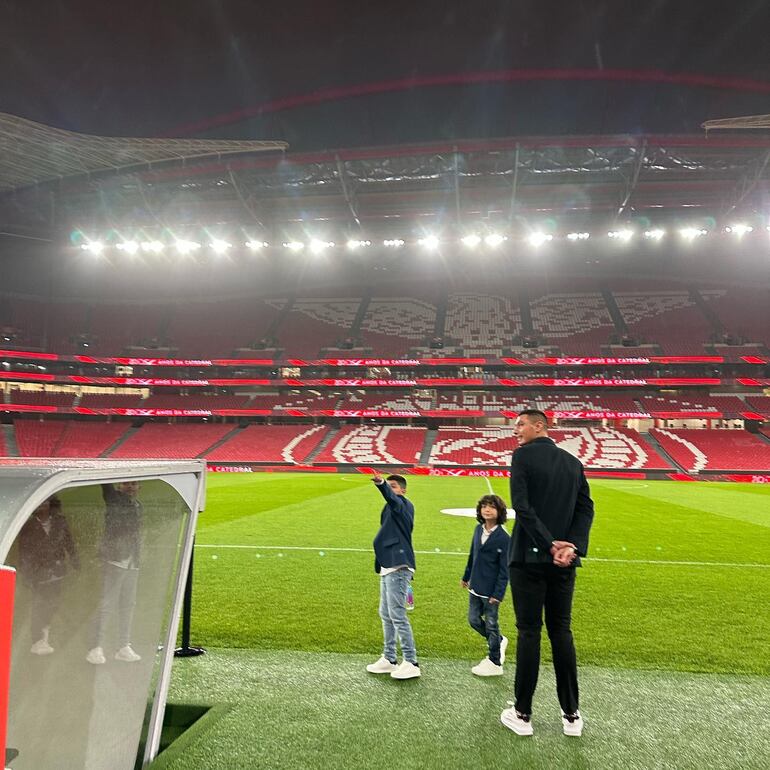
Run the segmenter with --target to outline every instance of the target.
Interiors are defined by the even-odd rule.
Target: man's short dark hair
[[[395,481],[402,487],[405,491],[407,487],[407,481],[403,476],[395,474],[390,474],[386,479],[386,481]]]
[[[500,497],[493,494],[482,496],[476,507],[476,518],[478,522],[483,524],[485,521],[481,514],[481,508],[487,505],[497,508],[497,524],[502,526],[507,520],[507,510],[505,501]]]
[[[548,419],[546,415],[543,411],[536,409],[527,409],[519,412],[518,415],[519,417],[524,416],[529,418],[531,422],[542,421],[548,428]]]

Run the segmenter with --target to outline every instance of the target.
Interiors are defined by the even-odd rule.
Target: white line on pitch
[[[621,559],[598,557],[587,557],[588,562],[631,564],[651,564],[655,565],[725,567],[750,568],[770,569],[770,564],[693,561]],[[249,545],[223,544],[196,544],[195,548],[224,549],[270,550],[285,551],[313,551],[336,552],[371,553],[373,549],[344,547]],[[425,555],[436,555],[467,556],[467,552],[417,550],[414,554]]]

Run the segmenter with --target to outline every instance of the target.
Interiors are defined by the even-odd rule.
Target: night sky
[[[0,110],[53,125],[89,133],[144,136],[182,132],[181,128],[268,101],[327,88],[419,76],[517,68],[656,69],[770,81],[767,35],[770,28],[770,4],[763,0],[724,2],[677,0],[574,0],[570,2],[467,0],[392,0],[381,3],[292,0],[271,3],[252,0],[165,0],[122,2],[115,0],[0,0]],[[764,94],[765,111],[770,113],[770,94]],[[295,142],[298,129],[285,128]],[[351,105],[351,120],[356,120],[356,105]],[[239,135],[232,125],[226,135]]]

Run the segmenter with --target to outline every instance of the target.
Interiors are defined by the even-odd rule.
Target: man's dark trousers
[[[575,567],[558,567],[552,564],[511,564],[510,569],[510,583],[518,633],[516,657],[516,669],[514,689],[516,710],[524,714],[532,714],[532,701],[538,679],[540,656],[540,644],[543,613],[551,644],[557,687],[557,695],[564,714],[572,714],[577,711],[579,698],[575,649],[571,629],[571,612],[576,573]]]

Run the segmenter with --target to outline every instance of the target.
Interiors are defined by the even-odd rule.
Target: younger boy
[[[503,526],[507,518],[506,504],[498,495],[486,495],[480,499],[476,507],[478,524],[474,532],[467,564],[460,584],[469,591],[468,619],[470,626],[487,640],[489,655],[471,670],[473,674],[483,677],[502,675],[506,649],[508,642],[507,638],[501,635],[498,618],[500,604],[504,598],[508,582],[507,556],[510,538]]]
[[[389,475],[386,480],[376,471],[372,479],[386,501],[381,513],[379,529],[373,543],[375,554],[375,570],[380,576],[380,595],[379,614],[382,621],[384,641],[382,656],[374,663],[366,667],[368,672],[378,674],[388,674],[395,679],[409,679],[419,677],[421,673],[417,660],[415,646],[411,626],[407,617],[407,590],[415,570],[415,560],[412,542],[412,533],[414,521],[414,506],[405,496],[407,481],[402,475]],[[397,664],[397,638],[400,643],[403,656],[402,664]]]

